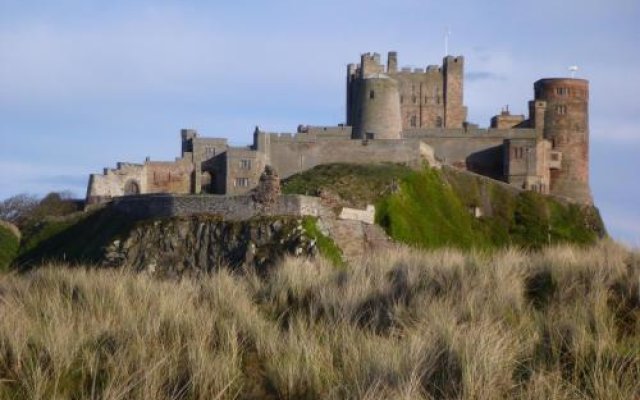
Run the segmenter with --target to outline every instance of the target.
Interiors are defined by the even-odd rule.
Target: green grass
[[[304,217],[302,225],[307,235],[316,241],[316,245],[320,254],[332,263],[335,267],[345,267],[345,262],[343,258],[342,253],[333,240],[322,233],[317,226],[317,219],[313,217]]]
[[[457,196],[453,189],[442,180],[437,170],[425,170],[418,173],[409,174],[402,181],[400,191],[378,201],[376,217],[377,221],[387,232],[395,240],[424,247],[432,247],[453,246],[467,248],[481,243],[481,238],[474,234],[476,224],[473,217]]]
[[[134,225],[130,219],[123,215],[104,209],[100,209],[93,212],[64,219],[48,219],[28,227],[23,234],[23,241],[16,264],[21,267],[26,267],[46,261],[64,260],[73,263],[92,263],[100,260],[105,246],[119,236],[127,233]]]
[[[381,197],[392,191],[395,183],[400,179],[411,174],[411,170],[407,167],[396,164],[349,164],[337,163],[318,166],[312,169],[293,176],[284,181],[282,191],[286,194],[303,194],[315,196],[326,190],[336,194],[349,205],[362,208],[367,204],[371,204]]]
[[[8,229],[0,225],[0,271],[3,271],[9,268],[12,262],[15,258],[17,256],[20,243],[19,242],[19,238],[12,232]]]
[[[531,192],[521,192],[500,182],[449,168],[437,170],[427,168],[417,171],[393,164],[360,165],[354,164],[333,164],[321,166],[292,177],[284,182],[284,193],[317,194],[326,191],[338,194],[344,203],[362,206],[373,203],[377,206],[376,222],[382,226],[394,240],[425,248],[451,246],[459,248],[494,248],[512,245],[536,249],[548,244],[561,243],[591,244],[607,234],[597,209],[593,207],[563,203],[551,197]],[[486,213],[477,219],[471,211],[478,206]]]

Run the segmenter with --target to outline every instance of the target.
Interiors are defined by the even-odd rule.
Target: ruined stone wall
[[[145,165],[146,169],[147,183],[146,188],[142,193],[192,193],[192,178],[194,170],[193,163],[188,160],[179,160],[175,162],[147,162]]]
[[[105,168],[103,174],[94,174],[90,175],[87,193],[87,204],[96,204],[113,197],[122,196],[125,194],[125,186],[129,183],[133,182],[137,185],[141,193],[145,193],[147,189],[147,179],[146,166],[141,164],[119,163],[116,169],[109,169]]]
[[[180,217],[196,215],[216,215],[221,217],[225,220],[234,221],[246,220],[258,216],[319,216],[323,209],[319,198],[299,195],[288,195],[280,196],[273,204],[268,207],[254,201],[251,196],[195,195],[179,195],[163,194],[161,195],[146,195],[121,197],[113,200],[109,207],[119,212],[124,213],[137,220],[155,218]]]
[[[87,193],[87,204],[99,203],[111,198],[133,194],[160,193],[192,193],[193,163],[187,159],[179,159],[174,162],[165,162],[147,161],[143,164],[118,163],[117,169],[105,169],[104,174],[94,174],[90,175]]]

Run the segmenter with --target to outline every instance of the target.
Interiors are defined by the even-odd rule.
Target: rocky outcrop
[[[115,240],[106,248],[104,265],[112,267],[125,267],[141,272],[145,271],[154,275],[170,277],[186,275],[197,275],[209,272],[222,267],[238,268],[243,265],[251,265],[263,272],[286,255],[301,256],[310,256],[316,253],[315,241],[309,238],[302,227],[302,220],[298,218],[282,217],[258,218],[246,221],[225,221],[219,218],[204,216],[196,216],[187,218],[173,218],[146,222],[139,224],[130,231],[126,238]]]
[[[277,202],[281,195],[281,185],[279,176],[273,167],[267,165],[263,173],[261,174],[258,185],[253,192],[253,197],[254,201],[267,207],[271,206]]]

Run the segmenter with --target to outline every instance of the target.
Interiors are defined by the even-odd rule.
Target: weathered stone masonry
[[[105,169],[104,173],[90,176],[87,194],[88,203],[98,203],[127,195],[160,193],[191,194],[243,195],[255,188],[265,167],[271,166],[282,179],[321,164],[340,162],[357,163],[391,162],[419,166],[426,162],[432,165],[444,164],[467,170],[509,183],[519,188],[563,197],[569,200],[588,204],[592,202],[588,176],[589,129],[588,124],[588,82],[580,79],[559,78],[538,80],[534,86],[534,98],[529,104],[529,117],[512,115],[506,110],[491,119],[491,127],[483,130],[468,122],[463,93],[464,57],[445,57],[441,66],[428,66],[423,69],[398,68],[397,54],[390,51],[386,67],[382,64],[380,54],[362,54],[360,63],[347,66],[346,123],[335,126],[299,126],[296,133],[269,133],[256,128],[253,143],[245,147],[230,146],[226,139],[200,137],[195,130],[187,129],[181,131],[182,150],[179,158],[171,162],[147,161],[141,164],[119,163],[115,169]]]

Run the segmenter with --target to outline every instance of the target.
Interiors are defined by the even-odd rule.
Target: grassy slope
[[[134,225],[122,215],[112,213],[105,209],[100,209],[88,214],[82,214],[69,218],[57,220],[46,220],[28,227],[23,234],[23,241],[16,264],[20,266],[26,266],[46,260],[65,260],[75,262],[95,262],[101,257],[104,246],[119,235],[128,231]]]
[[[488,253],[442,249],[429,252],[398,248],[339,271],[322,260],[288,259],[264,277],[249,270],[242,274],[223,269],[198,279],[162,280],[118,270],[43,268],[31,273],[2,276],[0,312],[0,400],[45,399],[307,399],[640,399],[640,304],[637,297],[640,274],[640,256],[606,241],[590,248],[560,246],[533,252],[506,249]]]
[[[11,264],[14,259],[18,253],[19,244],[19,239],[8,229],[0,225],[0,271],[6,270]]]
[[[375,203],[377,207],[376,219],[394,239],[427,248],[444,246],[488,248],[509,245],[537,248],[550,243],[569,243],[588,244],[593,243],[604,234],[604,228],[596,208],[564,204],[550,197],[530,192],[518,192],[502,184],[484,178],[450,169],[413,171],[397,165],[364,165],[332,164],[318,167],[285,180],[283,192],[316,194],[327,189],[339,194],[349,204],[362,207],[366,203]],[[475,205],[492,211],[481,218],[475,218],[469,211]]]
[[[317,219],[312,217],[305,217],[303,220],[303,227],[307,235],[308,235],[316,241],[316,245],[319,252],[336,267],[344,267],[345,265],[340,248],[337,246],[331,238],[324,235],[317,226]]]

